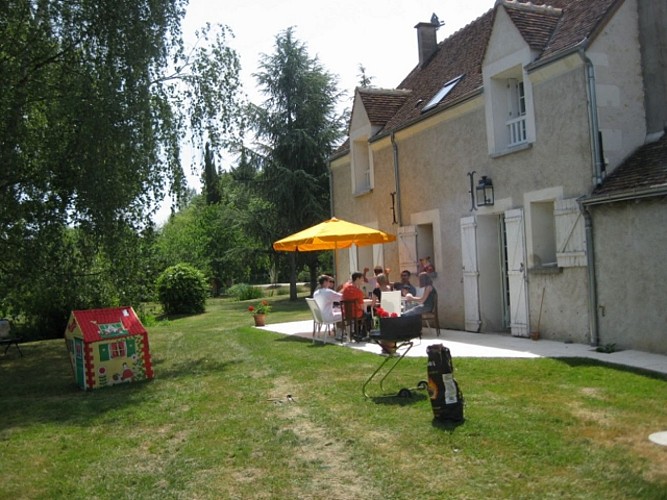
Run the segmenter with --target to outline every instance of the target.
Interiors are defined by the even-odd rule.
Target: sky
[[[305,44],[310,57],[317,57],[323,68],[338,78],[338,89],[347,93],[347,100],[341,104],[341,109],[350,108],[354,90],[360,80],[359,64],[363,65],[374,86],[381,88],[396,88],[418,62],[417,33],[414,25],[420,22],[429,22],[434,12],[444,24],[438,31],[438,43],[465,26],[493,7],[496,0],[331,0],[324,2],[312,0],[190,0],[182,28],[186,44],[195,42],[194,32],[208,22],[228,25],[235,37],[228,41],[240,56],[243,90],[254,104],[261,104],[266,99],[257,88],[253,73],[257,73],[260,54],[273,54],[276,36],[290,27],[294,28],[295,38]],[[170,213],[167,201],[156,217],[158,223],[164,222]],[[199,190],[199,177],[191,174],[188,179],[190,185]],[[189,154],[183,161],[187,173],[191,159]]]

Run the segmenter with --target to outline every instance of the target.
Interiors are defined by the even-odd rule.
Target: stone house
[[[545,338],[667,353],[667,318],[663,304],[667,295],[667,265],[662,257],[667,239],[667,147],[664,132],[667,120],[667,3],[648,0],[538,0],[531,2],[497,0],[492,9],[438,44],[438,17],[416,25],[418,63],[396,89],[356,88],[348,139],[330,159],[333,216],[397,234],[397,243],[338,252],[336,264],[337,281],[345,280],[352,271],[379,264],[392,269],[391,280],[404,268],[417,273],[420,258],[429,257],[438,294],[441,327],[476,332],[507,332],[520,337],[536,330]]]

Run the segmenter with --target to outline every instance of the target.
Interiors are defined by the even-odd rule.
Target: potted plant
[[[266,315],[270,313],[271,309],[270,304],[266,300],[262,300],[262,301],[255,305],[250,305],[247,310],[252,314],[255,322],[255,326],[265,326],[265,321]]]

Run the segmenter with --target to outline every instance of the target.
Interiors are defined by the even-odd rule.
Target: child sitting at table
[[[370,329],[370,325],[371,319],[369,314],[365,312],[364,295],[362,288],[364,283],[363,278],[363,274],[359,272],[354,272],[351,276],[351,280],[346,283],[342,289],[342,303],[350,302],[348,309],[343,310],[343,316],[346,321],[350,319],[357,320],[360,324],[361,328],[357,329],[357,338],[354,340],[360,340]],[[351,319],[349,316],[351,313]]]

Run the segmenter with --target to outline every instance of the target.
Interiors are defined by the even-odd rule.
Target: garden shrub
[[[188,264],[181,263],[168,268],[158,277],[157,288],[159,300],[166,314],[192,314],[204,312],[206,299],[208,295],[208,284],[202,272]]]
[[[263,297],[264,293],[261,288],[252,286],[247,284],[240,283],[232,286],[227,290],[227,294],[241,301],[245,300],[258,299]]]

